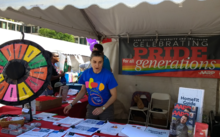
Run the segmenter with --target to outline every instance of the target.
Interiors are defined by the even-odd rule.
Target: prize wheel
[[[48,85],[50,81],[51,75],[51,71],[52,67],[50,57],[42,47],[36,43],[26,40],[13,40],[0,45],[0,103],[8,105],[21,105],[30,102],[42,94]]]

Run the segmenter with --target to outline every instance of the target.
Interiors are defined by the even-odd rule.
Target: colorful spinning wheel
[[[8,105],[21,105],[29,102],[33,100],[43,93],[49,83],[51,75],[51,71],[52,67],[49,55],[46,52],[42,47],[35,43],[27,40],[14,40],[5,43],[0,46],[0,103]]]

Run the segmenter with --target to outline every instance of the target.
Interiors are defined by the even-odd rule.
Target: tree
[[[75,42],[74,36],[66,33],[56,32],[58,31],[48,29],[46,28],[41,28],[39,31],[39,35],[41,36],[57,39],[66,41],[71,42],[75,43],[73,42]]]
[[[14,20],[12,19],[4,18],[2,19],[14,22]]]

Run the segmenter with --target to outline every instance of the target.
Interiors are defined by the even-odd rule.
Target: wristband
[[[71,109],[73,107],[72,103],[70,103]]]

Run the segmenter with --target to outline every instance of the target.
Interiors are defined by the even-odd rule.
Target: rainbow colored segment
[[[24,44],[15,44],[15,59],[22,59],[24,54],[26,50],[28,45]]]
[[[29,45],[29,46],[24,57],[24,60],[28,62],[29,62],[38,55],[41,51],[35,47],[31,45]]]
[[[4,78],[3,74],[0,74],[0,81],[1,83],[4,79]]]
[[[130,67],[132,66],[123,66],[122,69],[122,73],[125,74],[129,74],[133,75],[131,74],[135,75],[138,74],[136,75],[145,74],[158,73],[165,72],[169,72],[184,71],[194,71],[199,70],[197,69],[193,69],[195,70],[189,69],[184,69],[186,68],[180,69],[181,68],[175,69],[172,67],[172,68],[169,66],[167,66],[166,70],[165,68],[161,68],[163,69],[157,67],[155,68],[142,68],[141,71],[138,71],[134,68],[137,66]],[[212,70],[220,70],[220,67],[214,67],[216,68]],[[203,68],[199,69],[200,70],[206,70],[205,67],[201,67]],[[208,66],[210,66],[209,64]]]
[[[3,66],[0,66],[0,73],[2,73],[4,68]]]
[[[46,80],[47,74],[47,67],[41,67],[43,68],[39,68],[30,70],[30,75],[29,73],[30,76],[44,80]]]
[[[34,78],[29,76],[25,81],[32,90],[36,93],[42,86],[44,82],[44,81]]]
[[[40,67],[48,65],[47,64],[46,60],[45,59],[41,53],[40,55],[39,55],[35,58],[28,64],[31,69],[37,68]]]
[[[220,69],[220,60],[206,60],[202,62],[204,62],[203,64],[199,64],[199,63],[203,61],[198,61],[198,64],[192,61],[194,60],[186,60],[189,61],[187,65],[185,62],[181,64],[181,59],[180,61],[176,60],[172,60],[168,63],[167,64],[165,60],[162,66],[160,64],[158,68],[158,62],[161,60],[155,60],[151,62],[153,62],[150,66],[150,63],[146,64],[142,63],[147,60],[144,60],[143,62],[138,65],[134,63],[122,63],[122,74],[129,75],[134,75],[153,76],[165,76],[184,77],[203,77],[198,73],[203,70],[212,71],[219,71]],[[206,64],[206,62],[216,61],[217,62],[212,64],[210,63]],[[218,77],[218,73],[216,73],[215,77]],[[125,59],[129,61],[128,62],[133,59]],[[171,64],[170,62],[174,62],[175,61],[175,63]],[[157,61],[157,63],[155,66],[155,61]],[[136,60],[132,62],[137,62],[137,60]],[[214,64],[215,68],[213,68],[213,64]],[[212,68],[214,69],[206,69],[208,68]],[[192,68],[194,69],[190,69],[190,67]],[[212,77],[214,76],[209,76]]]
[[[0,99],[2,99],[7,89],[9,84],[7,82],[3,81],[4,82],[0,83]]]
[[[28,98],[32,96],[33,94],[31,91],[23,81],[22,83],[18,84],[19,98],[19,100],[23,100]]]
[[[93,89],[91,88],[95,88],[100,91],[104,90],[105,87],[103,83],[98,82],[94,82],[94,80],[95,79],[91,78],[90,77],[89,82],[87,80],[85,84],[86,86],[86,88]]]
[[[7,90],[3,100],[11,102],[16,102],[18,100],[17,95],[17,89],[15,84],[10,84]]]
[[[4,55],[0,52],[0,65],[4,67],[8,62]]]
[[[13,44],[6,46],[1,49],[2,52],[9,62],[10,61],[14,59],[14,51]]]

